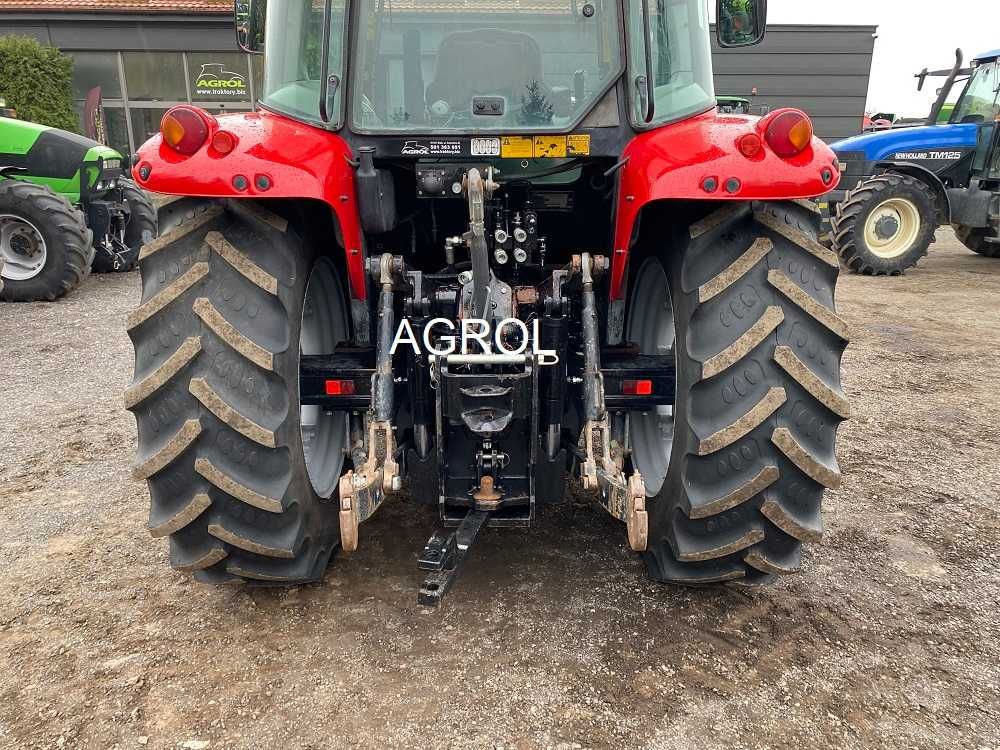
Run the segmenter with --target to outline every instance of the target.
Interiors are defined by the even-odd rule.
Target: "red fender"
[[[615,224],[610,292],[611,299],[621,300],[625,293],[624,279],[636,220],[642,208],[650,202],[665,199],[698,200],[780,200],[810,198],[822,195],[835,188],[840,179],[839,163],[833,151],[817,137],[802,153],[788,159],[779,157],[765,144],[762,151],[751,158],[744,156],[737,145],[743,136],[754,133],[761,134],[771,120],[784,110],[778,110],[763,118],[727,115],[710,112],[685,121],[640,134],[631,140],[622,153],[628,161],[622,169]],[[738,189],[728,190],[726,184],[733,178],[739,180]]]
[[[182,155],[163,143],[161,135],[155,135],[140,148],[132,172],[137,183],[145,189],[168,194],[220,198],[305,198],[322,200],[330,206],[337,218],[345,249],[351,296],[363,301],[367,296],[361,232],[352,169],[348,162],[353,156],[348,144],[337,135],[266,111],[213,117],[206,114],[210,129],[208,142],[191,156]],[[236,146],[229,154],[221,154],[209,145],[216,130],[224,130],[236,138]],[[245,189],[239,190],[234,182],[239,176],[245,178]]]

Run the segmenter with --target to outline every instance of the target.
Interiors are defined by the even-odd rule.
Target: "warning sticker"
[[[501,154],[502,158],[533,158],[533,148],[532,139],[528,137],[510,136],[501,138]]]
[[[557,158],[566,157],[567,153],[567,140],[565,136],[534,136],[534,158]]]
[[[567,151],[570,156],[588,156],[590,153],[590,134],[572,134],[567,137]]]

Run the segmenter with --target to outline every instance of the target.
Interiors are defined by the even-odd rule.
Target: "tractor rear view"
[[[834,437],[850,410],[840,385],[840,360],[849,334],[833,303],[839,259],[816,241],[820,217],[809,200],[837,186],[837,161],[801,111],[781,109],[762,119],[716,113],[707,10],[702,0],[611,0],[464,4],[454,10],[423,2],[260,0],[237,6],[238,39],[249,52],[267,48],[261,111],[216,118],[192,106],[174,107],[135,159],[133,173],[142,188],[204,199],[197,216],[141,250],[142,300],[127,322],[136,353],[135,377],[124,399],[138,421],[137,475],[150,483],[150,533],[169,538],[171,564],[204,582],[299,582],[319,579],[334,552],[358,549],[367,520],[406,483],[410,501],[435,507],[441,526],[420,553],[422,603],[435,605],[451,586],[479,536],[493,527],[527,527],[575,481],[624,526],[623,534],[655,580],[689,584],[765,579],[799,569],[802,543],[820,538],[822,495],[840,484]],[[724,47],[755,45],[764,35],[764,2],[720,2],[718,35]]]

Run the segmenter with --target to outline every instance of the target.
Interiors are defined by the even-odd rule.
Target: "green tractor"
[[[147,196],[127,177],[127,165],[120,152],[73,133],[0,116],[0,301],[56,300],[78,286],[92,269],[97,272],[127,271],[135,267],[141,246],[157,234],[157,213]]]
[[[745,97],[716,95],[717,106],[720,114],[734,114],[749,115],[752,111],[751,101]]]

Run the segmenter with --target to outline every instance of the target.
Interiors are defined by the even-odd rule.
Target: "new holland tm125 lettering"
[[[186,196],[192,219],[142,248],[142,301],[127,321],[137,361],[126,401],[138,420],[136,475],[150,483],[152,536],[169,537],[171,565],[206,582],[301,582],[321,578],[334,551],[357,549],[368,518],[405,484],[410,501],[435,505],[442,526],[418,555],[426,576],[418,599],[432,605],[449,589],[480,531],[530,525],[575,480],[624,525],[622,539],[643,556],[652,579],[688,584],[764,579],[800,568],[802,544],[821,536],[821,495],[840,483],[834,436],[849,412],[838,374],[848,330],[833,306],[839,259],[816,240],[820,216],[809,199],[836,187],[840,167],[802,112],[785,108],[761,118],[717,114],[712,81],[709,19],[705,0],[472,0],[451,4],[410,0],[257,0],[237,7],[238,39],[251,52],[266,48],[261,111],[216,118],[193,106],[174,107],[134,160],[133,175],[143,188]],[[764,2],[720,2],[718,38],[726,48],[754,44],[764,36]]]

